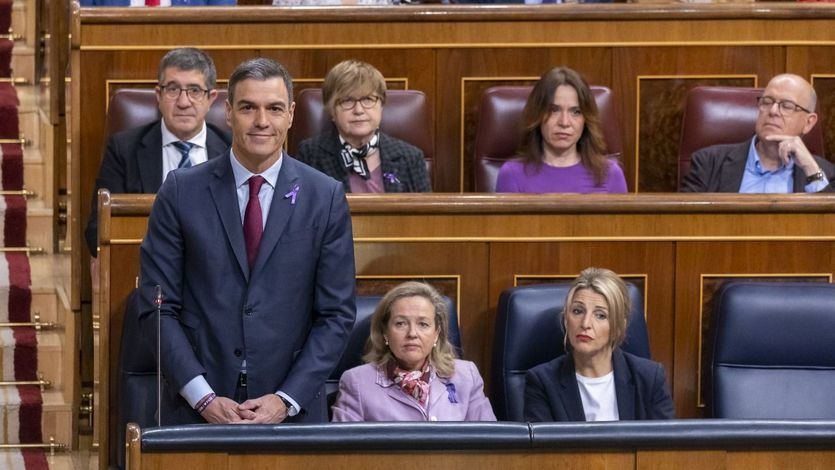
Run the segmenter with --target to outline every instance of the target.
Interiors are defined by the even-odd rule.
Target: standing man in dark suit
[[[780,74],[771,80],[758,101],[758,115],[756,123],[756,135],[751,139],[737,144],[715,145],[693,153],[690,170],[684,180],[682,191],[687,192],[771,193],[830,192],[834,190],[830,182],[835,176],[835,166],[823,158],[811,154],[803,142],[802,136],[810,132],[819,119],[815,112],[817,97],[811,85],[802,77],[792,74]]]
[[[161,366],[165,382],[160,413],[163,424],[194,423],[278,423],[289,417],[298,421],[327,421],[324,382],[338,362],[355,315],[355,267],[350,213],[341,184],[284,154],[282,148],[293,119],[292,78],[280,64],[262,57],[241,63],[230,77],[226,114],[234,135],[231,151],[202,165],[171,173],[160,189],[148,221],[148,231],[141,246],[140,323],[149,345],[157,342],[157,317],[154,302],[157,285],[164,297],[161,309]]]
[[[169,51],[162,59],[159,65],[156,92],[161,119],[140,127],[116,133],[109,138],[93,192],[91,213],[85,233],[86,242],[93,257],[97,257],[97,190],[106,187],[112,193],[156,193],[168,173],[176,168],[197,165],[226,151],[231,143],[228,131],[206,123],[205,118],[218,93],[216,89],[216,70],[211,57],[201,50],[193,48],[181,48]]]

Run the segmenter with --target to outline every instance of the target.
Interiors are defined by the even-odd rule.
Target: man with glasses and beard
[[[751,139],[738,144],[718,145],[703,149],[693,154],[690,171],[684,181],[682,191],[687,192],[789,193],[831,192],[835,190],[830,183],[835,175],[835,165],[822,158],[811,154],[801,139],[814,127],[818,120],[818,115],[814,112],[817,98],[813,87],[802,77],[792,74],[781,74],[771,80],[758,101],[758,114],[756,124],[756,135]]]

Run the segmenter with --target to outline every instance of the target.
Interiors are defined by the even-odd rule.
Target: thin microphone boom
[[[162,287],[158,284],[156,284],[154,292],[154,302],[157,312],[157,400],[158,404],[157,415],[157,420],[158,426],[162,426],[162,412],[161,408],[162,396],[161,354],[161,308],[163,300]]]

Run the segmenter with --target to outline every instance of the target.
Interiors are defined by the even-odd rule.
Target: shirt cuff
[[[193,409],[203,397],[214,392],[203,375],[198,375],[191,380],[179,390],[180,395],[183,396]]]
[[[828,178],[824,175],[823,179],[810,183],[804,186],[805,192],[810,193],[814,193],[819,192],[825,189],[829,184]]]
[[[275,394],[283,398],[289,402],[291,406],[288,410],[288,416],[296,416],[299,412],[301,408],[295,400],[291,397],[285,393],[281,391],[277,391]]]

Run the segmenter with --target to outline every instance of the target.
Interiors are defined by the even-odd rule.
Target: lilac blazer
[[[488,399],[484,394],[483,381],[474,363],[455,359],[455,370],[452,378],[434,377],[430,384],[430,392],[427,412],[422,410],[414,399],[408,396],[386,376],[385,370],[380,368],[375,364],[367,364],[353,368],[345,372],[340,379],[339,392],[333,408],[332,422],[375,421],[495,421],[496,419]]]

